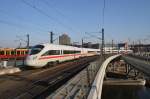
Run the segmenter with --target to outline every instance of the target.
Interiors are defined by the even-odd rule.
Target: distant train
[[[17,49],[13,48],[0,48],[0,59],[4,59],[17,58],[22,58],[26,57],[27,53],[28,53],[28,49],[24,48],[15,48]]]
[[[30,49],[25,61],[25,63],[28,67],[29,66],[37,68],[43,67],[47,65],[52,63],[57,62],[57,63],[65,61],[70,60],[76,59],[81,57],[92,56],[100,54],[100,49],[83,48],[81,48],[70,46],[63,45],[47,44],[40,44],[35,46]],[[119,53],[117,52],[119,51],[115,52],[115,53]],[[108,53],[108,51],[105,52]]]

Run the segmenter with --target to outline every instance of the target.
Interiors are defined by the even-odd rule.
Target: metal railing
[[[13,59],[12,58],[2,59],[0,57],[0,68],[5,68],[14,67],[23,66],[24,64],[24,58],[20,59],[15,59],[17,58]]]

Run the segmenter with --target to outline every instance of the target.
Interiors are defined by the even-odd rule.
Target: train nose
[[[34,65],[32,64],[34,63],[30,61],[32,60],[27,60],[26,58],[25,63],[25,65],[30,66]]]
[[[31,56],[28,56],[25,61],[25,65],[30,66],[35,66],[35,62],[32,58]]]

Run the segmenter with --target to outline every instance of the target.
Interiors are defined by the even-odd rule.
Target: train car
[[[119,50],[119,53],[122,54],[128,54],[133,53],[133,51],[128,49],[129,50]]]
[[[70,46],[63,45],[47,44],[38,44],[40,45],[36,45],[32,47],[27,56],[25,62],[26,65],[29,66],[37,68],[43,67],[49,64],[53,63],[57,63],[65,61],[70,60],[76,59],[82,57],[98,55],[100,54],[100,49],[83,48],[81,48]],[[111,53],[115,54],[122,53],[128,53],[133,51],[130,50],[105,50],[105,54],[109,54]]]
[[[4,59],[17,58],[23,58],[27,55],[28,49],[24,48],[20,49],[22,48],[13,49],[15,48],[0,48],[0,59]]]
[[[37,45],[31,48],[31,49],[28,54],[26,59],[25,62],[26,65],[29,66],[37,68],[43,67],[54,62],[62,62],[64,61],[76,59],[80,57],[90,56],[97,55],[97,51],[98,53],[99,49],[93,49],[85,48],[81,48],[70,46],[63,45],[47,44],[40,44],[38,45]]]
[[[110,53],[115,54],[128,54],[133,53],[133,51],[129,49],[128,50],[118,49],[120,50],[112,49],[114,50],[108,49],[106,51],[105,49],[105,54],[112,54]]]

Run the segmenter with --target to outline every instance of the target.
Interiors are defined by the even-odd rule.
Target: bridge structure
[[[99,69],[99,70],[91,87],[90,94],[89,92],[88,99],[101,99],[102,91],[103,86],[107,68],[111,62],[114,63],[111,61],[116,61],[117,58],[120,58],[120,60],[124,61],[125,65],[125,76],[128,77],[129,77],[129,74],[132,73],[134,78],[132,78],[136,81],[132,81],[128,80],[133,83],[130,85],[145,85],[146,82],[145,82],[146,77],[150,78],[150,64],[149,57],[147,58],[140,57],[128,55],[116,55],[112,56],[106,59],[103,63]],[[140,76],[142,75],[142,80],[136,80],[139,78],[135,78]],[[138,82],[140,81],[140,83],[138,84],[134,84]],[[123,81],[126,83],[128,83],[128,81]],[[128,84],[123,84],[126,85]]]
[[[126,62],[127,66],[126,64],[127,68],[126,66],[127,70],[127,72],[129,72],[134,68],[135,68],[140,71],[149,76],[150,76],[150,61],[147,61],[147,59],[145,60],[140,59],[132,56],[133,57],[129,56],[123,56],[122,59]]]
[[[112,56],[105,60],[99,70],[91,87],[91,89],[89,95],[88,94],[88,99],[101,99],[102,89],[104,77],[106,73],[106,69],[109,63],[115,59],[121,56],[122,55],[116,55]]]
[[[130,56],[125,56],[120,54],[116,54],[118,55],[115,55],[108,57],[103,61],[100,59],[97,60],[89,64],[89,66],[76,75],[76,76],[69,81],[53,93],[50,95],[49,95],[47,99],[57,99],[55,98],[64,99],[101,99],[103,86],[106,82],[112,83],[112,82],[116,84],[116,81],[113,82],[113,80],[107,80],[108,67],[113,64],[113,65],[119,61],[123,61],[125,63],[124,65],[125,75],[120,77],[126,77],[125,80],[118,80],[117,84],[123,83],[123,85],[129,85],[127,84],[134,85],[145,85],[145,80],[136,78],[136,77],[142,73],[150,75],[149,74],[149,69],[145,69],[146,67],[150,67],[145,63],[143,63],[143,60],[138,60],[134,58],[128,57]],[[132,73],[132,79],[127,79],[131,77],[131,75]],[[136,70],[136,73],[133,73],[133,71],[135,72]],[[125,78],[120,78],[123,79]],[[139,65],[137,65],[138,63]],[[116,68],[118,68],[117,66]],[[139,63],[140,61],[140,64]],[[131,74],[130,73],[131,71]],[[143,78],[143,75],[142,76]]]
[[[119,55],[110,56],[109,58],[107,55],[107,59],[104,61],[100,59],[97,60],[89,64],[90,65],[79,73],[73,78],[64,85],[57,90],[49,96],[48,95],[48,99],[88,99],[100,99],[101,97],[103,82],[106,73],[106,69],[109,63],[116,59],[120,58],[121,57],[120,53]]]

